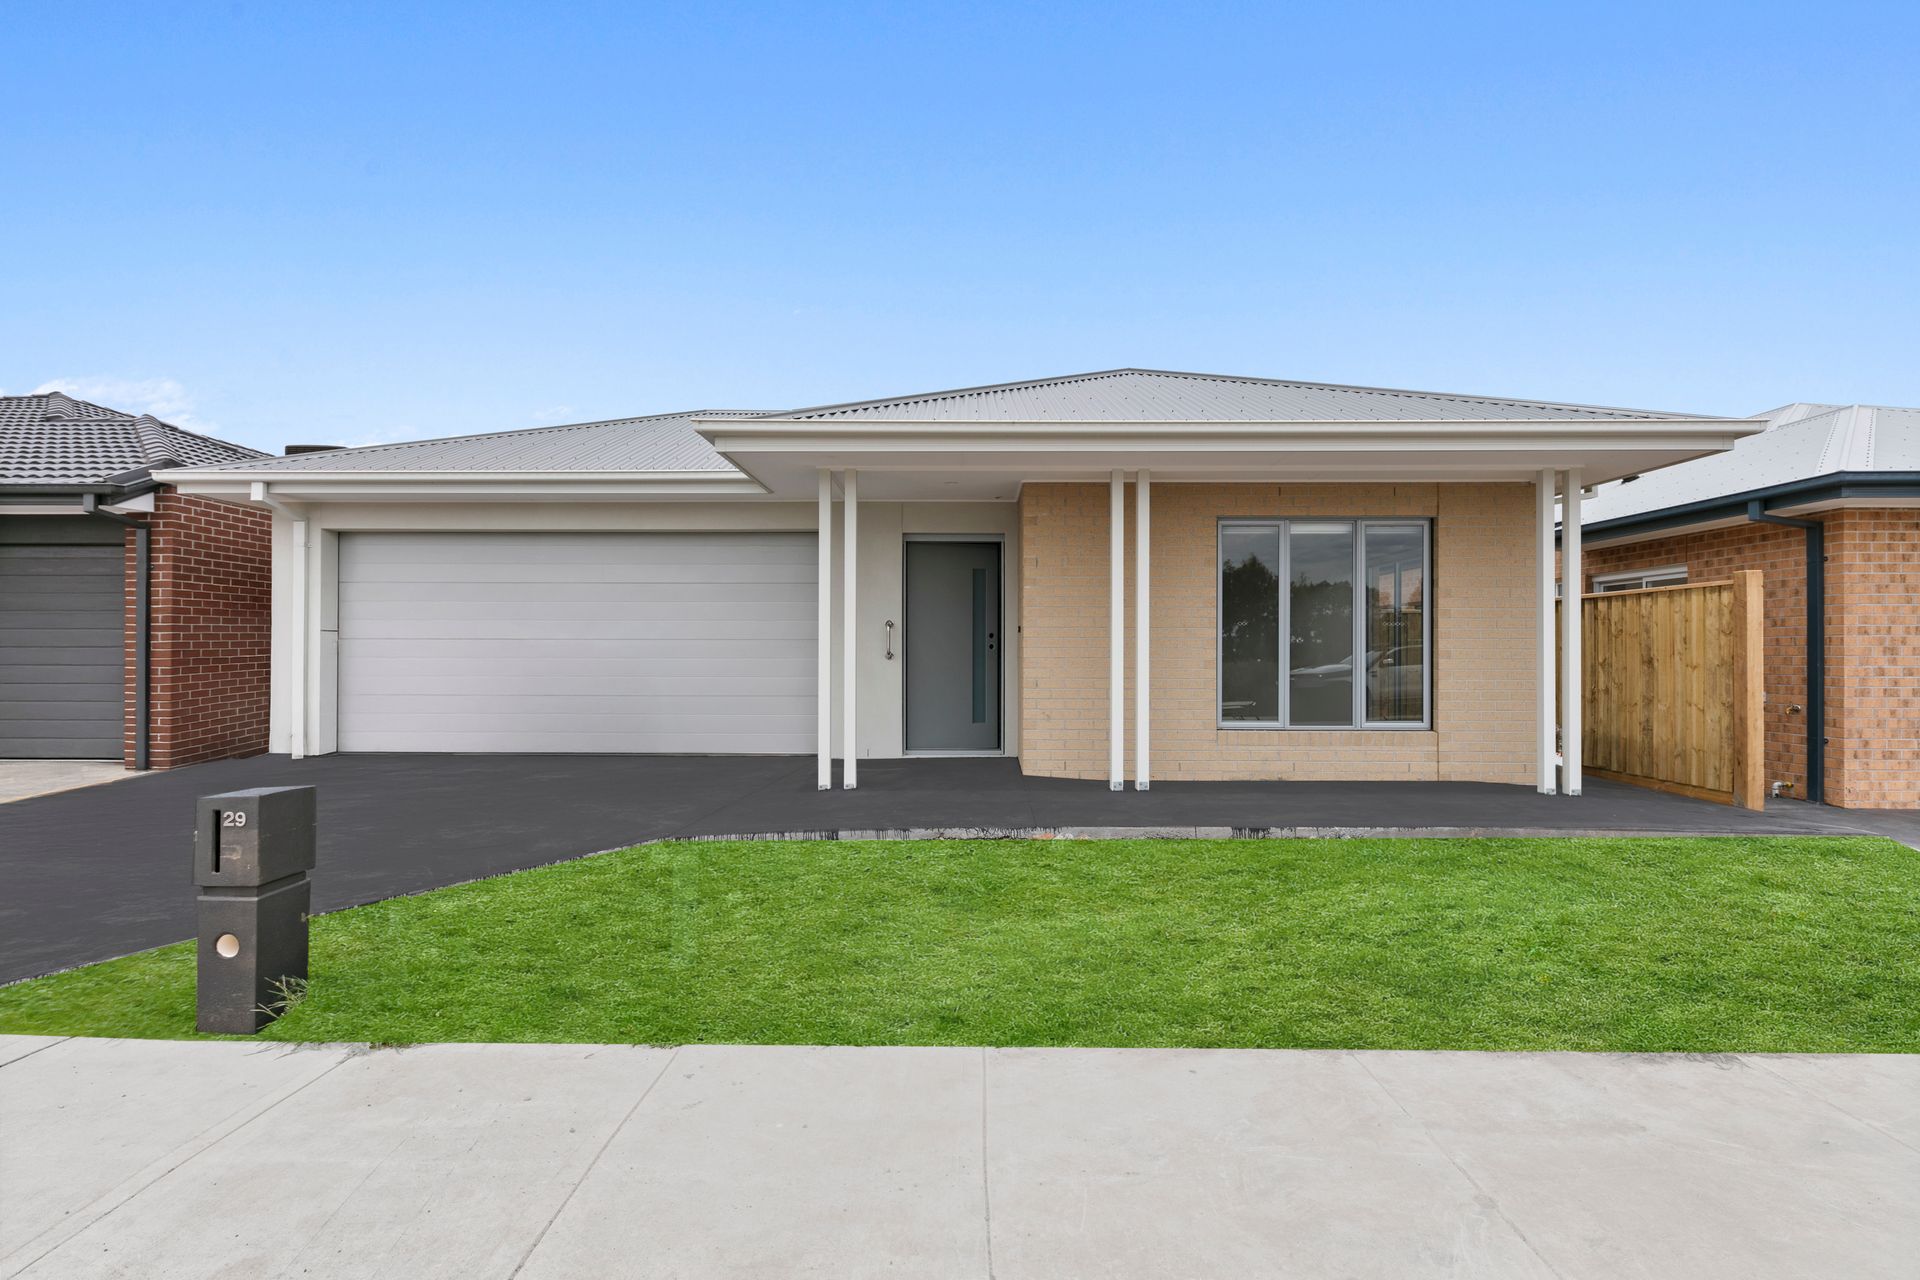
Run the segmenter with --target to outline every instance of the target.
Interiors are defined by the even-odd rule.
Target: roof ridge
[[[1302,388],[1359,394],[1398,396],[1406,398],[1437,399],[1459,402],[1538,406],[1545,408],[1584,410],[1597,413],[1628,414],[1637,417],[1657,417],[1694,418],[1704,416],[1696,414],[1506,396],[1347,384],[1186,371],[1131,368],[1123,372],[1254,384]]]
[[[752,416],[771,419],[808,416],[829,411],[843,411],[888,404],[915,404],[935,400],[1044,386],[1059,385],[1133,373],[1149,373],[1153,371],[1130,367],[1119,368],[940,390],[917,394],[888,396],[849,402],[830,402],[812,406],[760,413]]]
[[[47,416],[47,410],[51,407],[46,402],[57,399],[68,413],[81,409],[90,409],[119,420],[130,421],[136,416],[125,411],[86,400],[56,389],[49,391],[26,393],[15,396],[0,396],[0,401],[28,401],[39,400],[43,418]]]
[[[1871,471],[1876,450],[1878,418],[1879,414],[1877,407],[1860,404],[1852,407],[1852,416],[1855,429],[1850,445],[1848,464],[1851,470],[1858,461],[1858,469]]]
[[[1103,370],[854,401],[830,403],[757,415],[769,419],[792,419],[833,416],[890,405],[906,407],[946,400],[957,400],[998,392],[1061,386],[1128,375],[1184,379],[1235,384],[1272,386],[1472,404],[1517,405],[1604,415],[1625,415],[1642,419],[1703,417],[1707,415],[1478,394],[1381,387],[1130,366]]]
[[[274,456],[266,452],[192,430],[146,414],[140,416],[149,418],[170,433],[230,449],[238,450],[262,458]]]
[[[172,442],[167,433],[167,425],[149,413],[142,413],[133,419],[136,441],[149,464],[164,462],[179,462],[173,451]]]

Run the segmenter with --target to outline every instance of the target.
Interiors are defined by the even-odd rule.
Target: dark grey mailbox
[[[193,880],[198,887],[197,1028],[204,1032],[252,1035],[272,1020],[291,980],[305,980],[308,972],[308,920],[311,885],[306,873],[315,866],[315,789],[307,786],[252,789],[204,797],[198,801]]]

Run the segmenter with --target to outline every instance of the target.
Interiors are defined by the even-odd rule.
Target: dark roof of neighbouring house
[[[217,465],[268,457],[259,451],[184,430],[146,414],[134,415],[55,392],[0,397],[0,485],[58,488],[128,482],[149,471],[187,465]]]

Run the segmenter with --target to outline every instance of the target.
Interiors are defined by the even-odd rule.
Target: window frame
[[[1591,579],[1591,594],[1684,585],[1688,582],[1688,565],[1674,564],[1644,570],[1626,571],[1593,575]],[[1624,583],[1634,583],[1623,587]]]
[[[1295,517],[1217,517],[1213,570],[1215,582],[1215,706],[1217,730],[1298,733],[1411,732],[1430,731],[1433,724],[1433,654],[1432,645],[1433,519],[1420,517],[1299,516]],[[1297,524],[1309,526],[1343,524],[1353,529],[1353,655],[1357,659],[1366,652],[1367,609],[1364,601],[1367,530],[1375,528],[1418,529],[1421,533],[1423,606],[1421,612],[1422,678],[1422,716],[1416,720],[1374,721],[1366,719],[1365,677],[1356,671],[1351,722],[1338,725],[1295,725],[1291,723],[1291,683],[1287,651],[1292,635],[1291,603],[1292,527]],[[1278,657],[1278,720],[1227,720],[1223,713],[1224,677],[1224,592],[1223,533],[1230,528],[1252,528],[1278,531],[1278,637],[1283,648]]]

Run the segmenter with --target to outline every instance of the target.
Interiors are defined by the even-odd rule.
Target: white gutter
[[[1397,437],[1428,439],[1438,436],[1498,439],[1535,436],[1547,431],[1557,438],[1580,439],[1595,433],[1630,439],[1664,438],[1678,431],[1741,438],[1764,430],[1764,424],[1745,419],[1705,418],[1652,419],[1338,420],[1233,421],[1203,420],[952,421],[863,419],[856,421],[695,421],[695,431],[724,452],[729,449],[790,447],[803,441],[851,441],[894,436],[916,439],[1138,438],[1165,435],[1180,439],[1207,438],[1227,439]]]
[[[601,480],[631,482],[684,482],[739,481],[746,478],[734,470],[684,471],[562,470],[485,471],[481,470],[384,470],[254,469],[209,467],[171,469],[165,473],[167,485],[182,480],[266,481],[277,486],[315,482],[327,483],[360,481],[393,482],[458,480],[477,482],[522,482],[548,480]]]
[[[263,474],[260,470],[201,468],[170,471],[166,483],[187,494],[252,502],[255,489],[263,482],[284,498],[312,501],[427,499],[619,500],[650,497],[763,496],[769,491],[756,480],[737,471],[666,472],[574,471],[509,472],[417,471],[398,472],[290,470]]]

